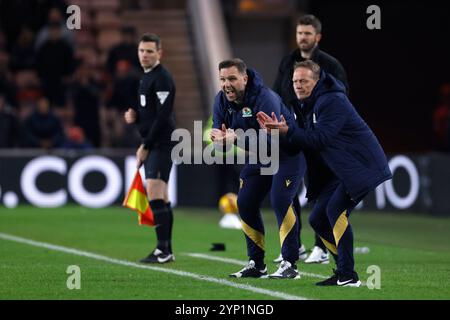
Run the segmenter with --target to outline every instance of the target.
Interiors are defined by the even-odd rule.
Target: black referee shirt
[[[143,74],[139,87],[139,104],[137,108],[137,120],[138,128],[144,144],[146,148],[150,150],[162,146],[170,146],[174,144],[171,141],[171,135],[175,127],[175,121],[173,111],[176,90],[174,82],[169,72],[160,63],[150,71]]]

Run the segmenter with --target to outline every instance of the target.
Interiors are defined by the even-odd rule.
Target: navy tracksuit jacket
[[[365,195],[383,182],[392,177],[385,154],[377,139],[369,127],[359,115],[345,94],[345,88],[342,83],[331,75],[322,71],[320,78],[310,96],[306,99],[298,102],[295,108],[298,125],[289,125],[288,133],[282,142],[284,149],[294,153],[303,150],[307,161],[308,173],[308,189],[307,196],[309,201],[315,200],[315,204],[310,217],[310,222],[313,228],[321,237],[324,243],[333,254],[337,262],[337,271],[346,274],[350,274],[354,271],[353,248],[353,235],[351,227],[348,222],[349,213]]]
[[[304,157],[300,150],[290,152],[291,156],[280,149],[279,156],[280,165],[277,173],[269,176],[260,174],[261,164],[246,164],[240,174],[240,187],[238,197],[238,207],[247,244],[247,253],[250,259],[254,260],[257,265],[262,265],[265,251],[264,236],[264,227],[260,211],[260,205],[269,191],[271,203],[276,215],[280,231],[280,237],[281,251],[284,259],[294,264],[298,259],[298,222],[292,208],[292,200],[295,195],[306,169]],[[238,129],[254,129],[258,131],[260,127],[255,116],[260,110],[270,115],[273,111],[279,119],[282,113],[288,121],[294,121],[294,117],[282,102],[280,97],[276,93],[264,86],[261,77],[254,70],[248,69],[247,73],[249,78],[246,87],[243,104],[239,105],[229,102],[222,91],[217,94],[214,104],[213,119],[213,128],[220,128],[224,123],[227,128]]]

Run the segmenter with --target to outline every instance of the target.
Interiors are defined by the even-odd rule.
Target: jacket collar
[[[305,61],[306,59],[302,57],[301,53],[299,48],[296,48],[292,53],[291,55],[294,61]],[[317,56],[320,52],[319,46],[318,44],[314,50],[313,49],[310,60],[316,61],[317,57]]]

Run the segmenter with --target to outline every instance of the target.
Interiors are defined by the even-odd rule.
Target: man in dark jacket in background
[[[82,128],[88,142],[90,142],[94,147],[99,148],[100,146],[101,135],[100,126],[100,92],[99,85],[94,77],[92,67],[88,65],[89,64],[82,60],[75,73],[75,78],[70,87],[70,95],[74,108],[74,124]]]
[[[33,113],[24,120],[23,130],[24,138],[24,147],[31,148],[40,148],[48,150],[48,149],[61,148],[65,140],[65,137],[61,120],[52,112],[48,98],[43,97],[38,100]]]
[[[46,96],[49,100],[51,105],[60,108],[64,107],[66,102],[66,94],[67,84],[72,73],[75,63],[73,50],[61,36],[61,27],[59,23],[51,23],[49,26],[49,38],[40,48],[36,53],[35,65],[41,80],[42,80],[44,92]]]
[[[298,48],[288,55],[283,58],[279,66],[278,73],[273,89],[282,97],[284,104],[293,111],[293,107],[296,103],[297,99],[292,84],[292,76],[295,63],[310,59],[318,64],[325,72],[329,73],[342,82],[348,91],[348,84],[346,72],[340,62],[332,56],[319,49],[318,45],[322,36],[322,25],[319,19],[313,15],[304,15],[298,20],[296,28],[296,40]],[[305,260],[305,263],[329,263],[329,258],[325,246],[316,234],[315,244],[311,253],[307,258],[305,247],[301,241],[301,219],[300,215],[301,209],[300,203],[297,196],[293,204],[299,223],[299,234],[300,250],[299,255],[301,260]],[[273,261],[278,262],[282,259],[281,255]]]
[[[318,64],[325,72],[330,74],[343,83],[347,93],[349,87],[346,73],[342,65],[336,58],[325,52],[319,49],[319,45],[322,35],[322,25],[319,19],[313,15],[305,15],[300,18],[297,24],[296,31],[296,40],[298,48],[288,55],[283,58],[279,66],[277,77],[274,86],[274,91],[278,93],[282,98],[285,104],[289,106],[297,100],[296,96],[292,86],[292,76],[295,63],[307,60],[311,60]]]
[[[364,197],[369,192],[375,189],[378,185],[392,177],[384,152],[373,132],[359,115],[345,94],[345,87],[332,76],[322,71],[317,63],[309,60],[294,65],[293,85],[298,101],[295,110],[298,121],[303,121],[303,127],[289,124],[283,118],[280,122],[264,113],[258,113],[258,120],[261,126],[269,131],[273,129],[279,129],[280,135],[284,137],[284,150],[288,150],[287,145],[291,147],[292,152],[304,151],[307,162],[309,182],[316,184],[308,186],[308,201],[315,200],[314,207],[309,220],[311,225],[332,254],[337,264],[337,269],[332,277],[316,284],[322,286],[348,286],[359,287],[361,283],[354,269],[353,244],[353,234],[348,219],[350,212]],[[329,168],[335,175],[322,180],[322,170],[324,166]],[[311,156],[315,157],[319,156],[323,161],[322,165],[310,160]]]

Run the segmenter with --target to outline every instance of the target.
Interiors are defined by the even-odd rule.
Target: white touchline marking
[[[0,239],[26,244],[33,246],[66,253],[90,258],[115,264],[120,265],[168,273],[191,278],[198,280],[210,282],[219,284],[266,295],[286,300],[308,300],[308,298],[289,294],[277,291],[274,291],[253,286],[245,284],[241,284],[226,280],[212,277],[179,270],[165,268],[161,267],[144,265],[124,260],[115,259],[89,252],[43,242],[36,241],[3,233],[0,232]]]
[[[219,257],[211,255],[204,254],[198,253],[186,253],[187,256],[198,258],[210,260],[223,262],[225,263],[238,265],[243,266],[247,265],[248,261],[239,260],[227,258]],[[318,274],[303,272],[298,272],[302,275],[315,278],[326,279],[330,277]]]

